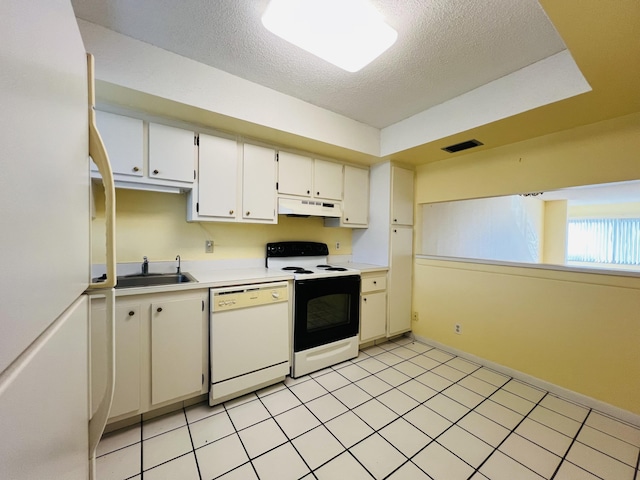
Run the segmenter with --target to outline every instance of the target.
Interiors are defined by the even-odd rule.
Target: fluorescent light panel
[[[386,24],[381,14],[365,0],[271,0],[262,18],[263,25],[274,34],[295,45],[349,72],[356,72],[378,57],[396,41],[397,32]]]

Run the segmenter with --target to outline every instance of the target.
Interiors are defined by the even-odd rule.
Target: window
[[[591,218],[587,219],[568,219],[568,235],[567,260],[575,262],[603,263],[625,265],[640,265],[640,218]]]

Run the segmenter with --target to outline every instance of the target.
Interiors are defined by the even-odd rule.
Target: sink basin
[[[179,274],[167,274],[153,273],[144,275],[142,274],[136,274],[117,277],[116,289],[122,288],[145,287],[164,285],[171,285],[176,284],[198,282],[187,272]],[[104,276],[93,280],[98,282],[102,280],[104,282]]]

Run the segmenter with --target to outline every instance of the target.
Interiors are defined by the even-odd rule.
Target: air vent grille
[[[474,139],[466,141],[457,144],[451,145],[447,147],[441,149],[450,153],[454,153],[479,146],[483,145],[483,143],[477,140]]]

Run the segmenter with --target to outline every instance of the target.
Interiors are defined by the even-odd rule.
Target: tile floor
[[[97,470],[99,480],[147,479],[210,480],[366,479],[503,480],[551,479],[562,480],[639,480],[640,429],[442,351],[404,337],[362,351],[358,358],[298,379],[292,379],[218,406],[196,405],[104,436],[98,448]]]

